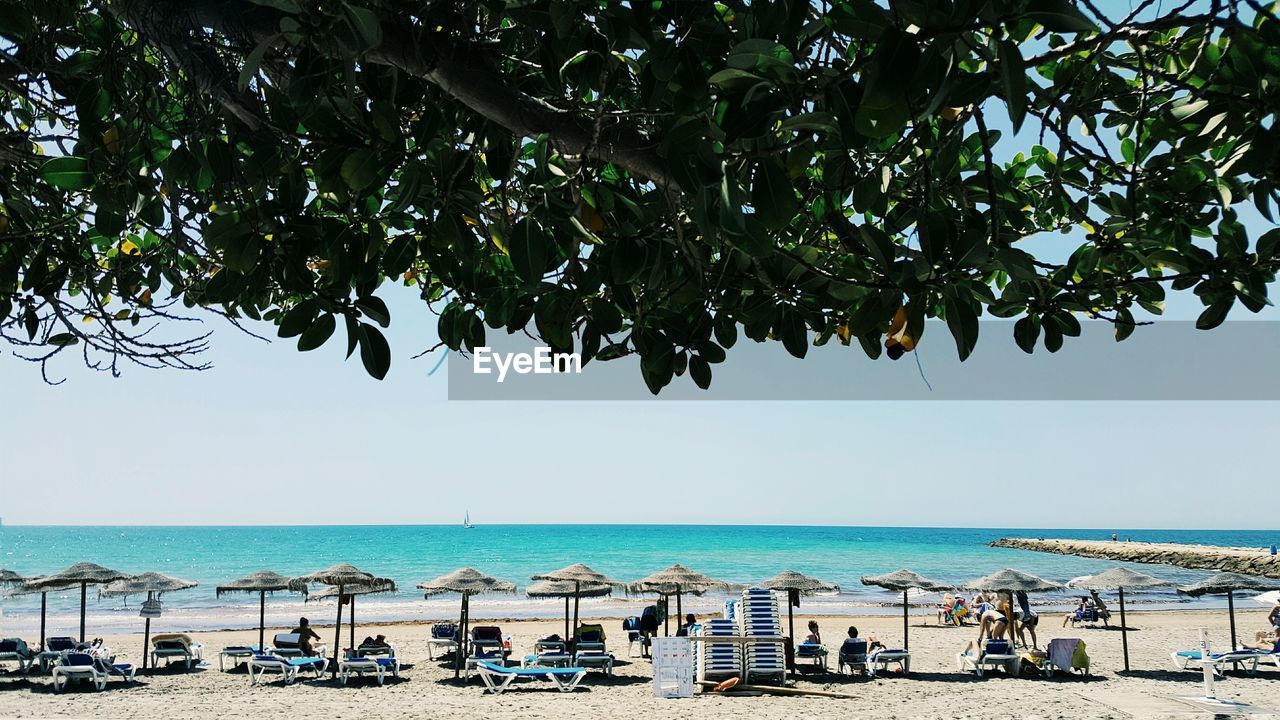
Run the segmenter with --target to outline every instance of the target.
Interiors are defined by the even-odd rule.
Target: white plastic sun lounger
[[[399,678],[399,661],[393,657],[378,658],[368,657],[353,657],[349,656],[339,661],[339,670],[338,679],[342,685],[346,685],[352,673],[362,678],[366,672],[373,673],[379,686],[384,684],[387,671],[394,677]]]
[[[150,655],[152,668],[159,667],[159,660],[165,660],[166,667],[172,660],[179,660],[185,663],[185,667],[189,670],[192,666],[203,662],[203,645],[192,641],[189,635],[182,634],[163,634],[152,637]]]
[[[52,670],[53,691],[60,692],[71,679],[86,679],[91,681],[97,690],[104,690],[110,677],[114,675],[120,676],[127,682],[133,682],[136,670],[131,664],[113,664],[102,658],[96,658],[86,653],[67,653]]]
[[[566,693],[574,691],[588,671],[580,667],[560,668],[539,667],[535,668],[509,668],[489,661],[481,660],[476,663],[476,671],[485,684],[487,693],[499,694],[506,690],[514,680],[521,677],[537,679],[545,679],[554,682],[560,692]]]
[[[1021,659],[1010,647],[1008,641],[1002,640],[993,641],[989,640],[977,656],[966,653],[958,653],[957,658],[958,669],[962,671],[973,670],[979,677],[983,677],[985,669],[1003,668],[1010,676],[1017,676],[1020,671]]]
[[[268,672],[280,673],[285,685],[293,684],[302,670],[312,670],[318,678],[322,676],[328,665],[328,660],[320,657],[306,658],[286,658],[275,655],[256,655],[247,662],[251,686],[259,683]]]

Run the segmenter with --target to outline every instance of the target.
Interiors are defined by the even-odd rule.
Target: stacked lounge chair
[[[578,627],[575,631],[573,662],[576,666],[604,671],[609,676],[613,675],[614,656],[606,650],[604,627],[598,624],[584,625]]]
[[[706,641],[693,643],[695,668],[698,681],[735,677],[740,674],[742,665],[741,650],[736,642],[715,643]],[[739,632],[736,623],[729,619],[712,619],[703,623],[696,631],[697,636],[735,636]]]
[[[778,638],[783,634],[776,597],[772,591],[760,588],[749,588],[743,591],[742,600],[737,609],[739,629],[742,636]],[[771,639],[746,642],[743,677],[746,683],[751,683],[754,678],[764,678],[781,683],[785,681],[786,672],[785,651],[781,640]]]

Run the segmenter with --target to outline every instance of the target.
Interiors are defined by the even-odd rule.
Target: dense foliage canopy
[[[553,347],[600,361],[638,352],[644,380],[654,393],[685,371],[703,388],[736,339],[778,340],[795,356],[830,339],[896,358],[920,343],[926,317],[944,318],[962,359],[975,347],[981,315],[1020,318],[1008,330],[1021,348],[1057,350],[1087,316],[1111,321],[1120,340],[1163,305],[1166,291],[1192,290],[1204,304],[1200,327],[1219,325],[1236,303],[1258,312],[1280,263],[1280,231],[1250,237],[1238,212],[1272,220],[1279,196],[1280,21],[1258,1],[778,0],[767,2],[668,0],[192,0],[0,0],[0,330],[20,356],[42,363],[68,349],[113,372],[121,362],[200,368],[208,334],[185,325],[205,307],[247,328],[269,322],[307,351],[340,334],[375,378],[387,374],[392,354],[380,329],[391,321],[379,291],[389,281],[416,287],[451,349],[476,348],[492,330],[529,331]]]

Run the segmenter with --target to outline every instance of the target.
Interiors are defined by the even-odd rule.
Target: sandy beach
[[[1086,642],[1093,666],[1092,678],[1012,679],[997,675],[983,679],[956,670],[955,656],[977,633],[976,627],[938,627],[929,615],[913,614],[911,627],[912,673],[908,678],[892,673],[872,679],[817,673],[802,674],[796,688],[850,694],[854,699],[799,697],[726,697],[708,694],[688,699],[659,699],[652,696],[650,663],[627,655],[627,647],[617,619],[602,620],[618,662],[613,679],[593,672],[573,695],[555,692],[547,682],[526,683],[498,697],[486,695],[477,679],[463,687],[443,662],[427,660],[428,623],[410,623],[358,626],[358,637],[384,632],[397,646],[401,661],[413,665],[382,688],[369,679],[344,688],[329,679],[251,687],[244,671],[219,672],[215,653],[223,646],[255,642],[257,632],[245,630],[198,633],[197,639],[206,646],[206,663],[193,671],[161,669],[129,687],[114,680],[105,692],[95,692],[86,683],[55,695],[46,676],[25,680],[13,672],[0,677],[0,717],[171,718],[252,718],[287,701],[291,713],[315,717],[433,718],[502,715],[521,718],[608,717],[636,718],[825,717],[927,718],[932,717],[1197,717],[1206,714],[1176,699],[1201,693],[1200,674],[1171,670],[1169,650],[1194,648],[1200,627],[1207,627],[1217,649],[1228,644],[1228,620],[1225,611],[1138,611],[1128,615],[1131,673],[1121,674],[1121,635],[1116,629],[1061,628],[1062,614],[1045,614],[1040,624],[1040,646],[1055,637],[1080,637]],[[1253,704],[1257,713],[1280,711],[1280,673],[1268,665],[1254,677],[1234,673],[1217,684],[1219,697]],[[837,647],[849,623],[895,647],[901,645],[901,618],[869,617],[818,617],[827,646]],[[490,620],[512,636],[516,655],[528,650],[536,638],[563,631],[562,620]],[[138,662],[141,633],[106,636],[123,661]],[[1251,609],[1236,613],[1240,637],[1247,638],[1266,626],[1265,612]],[[810,617],[796,616],[799,629]],[[319,634],[331,639],[332,625]]]

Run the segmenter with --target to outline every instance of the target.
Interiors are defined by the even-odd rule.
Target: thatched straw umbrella
[[[682,620],[682,594],[686,593],[700,595],[711,590],[729,590],[729,583],[717,580],[678,564],[628,585],[628,591],[636,593],[654,593],[664,596],[676,595],[677,601],[677,616]],[[665,633],[670,636],[669,613],[666,622]]]
[[[333,678],[337,675],[341,640],[343,597],[350,596],[351,613],[354,620],[354,597],[344,592],[344,587],[360,588],[365,587],[380,587],[379,592],[389,592],[397,590],[393,581],[386,578],[380,578],[363,571],[348,563],[340,563],[324,570],[294,579],[289,582],[289,589],[306,593],[310,584],[321,584],[336,587],[339,600],[338,604],[332,665]],[[354,638],[354,622],[351,636]]]
[[[73,565],[58,573],[29,581],[25,586],[36,592],[42,592],[80,587],[81,602],[80,607],[80,641],[85,642],[87,598],[87,585],[106,584],[129,577],[125,574],[88,562],[81,562]]]
[[[1234,591],[1266,591],[1280,589],[1280,578],[1274,578],[1225,572],[1219,572],[1191,585],[1179,588],[1178,592],[1195,597],[1210,594],[1227,594],[1230,621],[1231,645],[1233,651],[1237,649],[1236,626],[1234,615]]]
[[[462,665],[468,654],[469,597],[474,594],[485,593],[504,593],[515,594],[516,584],[496,579],[472,568],[464,567],[450,573],[417,585],[418,589],[424,591],[424,597],[428,599],[434,595],[458,593],[462,596],[459,620],[459,631],[458,648],[455,654],[455,679],[459,676]]]
[[[383,583],[376,582],[368,585],[348,585],[341,588],[330,586],[316,593],[312,593],[307,596],[306,602],[326,600],[332,598],[338,598],[340,605],[345,602],[350,606],[348,623],[350,648],[356,649],[355,634],[356,621],[355,616],[355,596],[390,592],[394,592],[398,590],[394,583],[387,582]]]
[[[258,593],[260,597],[260,626],[258,650],[261,652],[265,646],[265,597],[267,593],[288,590],[290,579],[272,571],[260,571],[216,587],[216,597],[229,593]]]
[[[0,586],[18,585],[27,579],[16,572],[5,569],[0,569]]]
[[[902,592],[903,598],[903,626],[904,630],[903,645],[904,651],[909,651],[908,629],[909,625],[909,606],[908,593],[912,590],[920,590],[928,592],[938,592],[952,589],[949,585],[926,578],[910,570],[902,569],[888,574],[876,576],[863,576],[860,581],[865,585],[882,587],[889,590]]]
[[[561,569],[547,573],[531,576],[531,580],[539,581],[562,582],[571,583],[577,586],[597,586],[624,587],[624,584],[614,580],[600,573],[581,563],[577,563]],[[580,593],[574,597],[573,628],[575,632],[578,625]],[[566,640],[572,639],[570,635],[566,632]]]
[[[1078,579],[1068,584],[1069,587],[1100,591],[1118,590],[1124,666],[1125,673],[1130,671],[1130,664],[1127,640],[1127,627],[1125,615],[1125,589],[1146,589],[1175,586],[1173,582],[1162,580],[1146,574],[1121,567],[1117,567],[1099,574]]]
[[[100,592],[101,596],[116,597],[146,593],[148,603],[157,598],[163,593],[198,587],[198,582],[176,578],[155,572],[147,572],[139,575],[112,582],[104,587]],[[151,616],[146,613],[145,621],[142,669],[146,670],[148,665]],[[144,613],[149,609],[144,604]]]
[[[4,593],[2,597],[13,597],[26,595],[39,594],[41,598],[40,633],[39,646],[43,652],[45,642],[47,611],[47,590],[42,590],[34,588],[30,586],[31,581],[38,579],[38,577],[31,577],[18,582],[16,586]]]
[[[788,593],[788,618],[789,636],[793,644],[795,643],[794,622],[794,608],[790,600],[790,594],[793,590],[800,595],[839,592],[839,586],[833,583],[827,583],[804,575],[794,570],[787,570],[760,583],[760,587],[776,591],[784,591]]]
[[[1061,584],[1012,569],[1007,568],[964,584],[966,589],[1008,594],[1008,623],[1010,642],[1010,647],[1016,647],[1016,621],[1014,609],[1014,596],[1016,592],[1041,592],[1063,589]]]
[[[563,598],[565,602],[565,639],[567,643],[573,636],[570,631],[570,598],[574,598],[574,629],[577,625],[577,606],[579,598],[605,597],[611,595],[613,587],[609,585],[586,585],[574,582],[541,580],[526,587],[526,595],[531,598],[539,599],[552,598]]]

